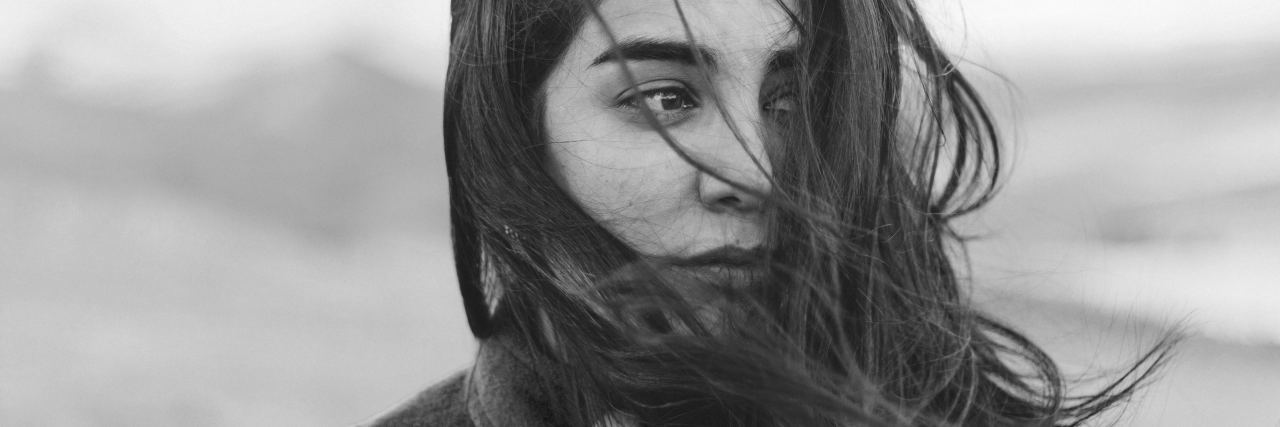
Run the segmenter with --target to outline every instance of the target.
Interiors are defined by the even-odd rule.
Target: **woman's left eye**
[[[798,101],[794,95],[785,95],[773,99],[765,103],[762,107],[763,110],[770,113],[786,113],[794,111],[798,108]]]

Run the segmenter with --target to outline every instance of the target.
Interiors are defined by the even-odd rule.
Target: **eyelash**
[[[761,106],[762,110],[769,114],[786,114],[798,108],[798,97],[793,88],[788,85],[772,90],[768,95],[765,102]]]
[[[796,109],[794,97],[790,95],[785,95],[787,96],[777,97],[761,106],[765,113],[775,115],[788,113]]]
[[[636,120],[643,123],[644,119],[642,103],[647,104],[660,123],[664,125],[669,125],[677,123],[692,115],[694,111],[701,107],[701,102],[693,91],[683,84],[676,82],[666,82],[661,86],[644,89],[645,84],[641,84],[638,88],[638,93],[624,94],[617,107],[624,109],[635,115]],[[675,111],[665,109],[668,101],[679,101]]]

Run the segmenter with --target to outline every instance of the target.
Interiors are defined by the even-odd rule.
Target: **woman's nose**
[[[701,204],[714,211],[721,212],[750,213],[759,211],[768,192],[769,185],[767,181],[753,180],[747,180],[732,176],[725,176],[730,180],[742,186],[742,189],[703,172],[700,177],[702,181],[699,185]]]
[[[761,135],[763,131],[758,123],[738,123],[736,137],[727,124],[722,124],[725,129],[713,138],[706,156],[694,156],[714,174],[703,171],[698,171],[696,184],[700,202],[707,208],[717,212],[750,213],[759,211],[772,188],[770,178],[771,168]]]

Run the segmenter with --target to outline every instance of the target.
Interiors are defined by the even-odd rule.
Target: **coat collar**
[[[544,376],[548,371],[544,365],[549,362],[541,361],[531,355],[532,349],[514,334],[499,334],[481,342],[476,362],[466,378],[466,410],[477,427],[501,427],[519,425],[533,427],[556,426],[552,404],[548,395],[553,385]]]

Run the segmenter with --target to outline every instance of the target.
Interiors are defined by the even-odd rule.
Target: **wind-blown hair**
[[[1103,390],[1073,397],[1051,358],[1021,334],[971,308],[954,260],[965,243],[951,228],[950,220],[983,206],[997,189],[1001,170],[1000,147],[992,118],[969,82],[941,50],[910,0],[809,0],[787,10],[799,37],[794,88],[799,106],[772,125],[780,144],[769,145],[773,191],[762,195],[770,209],[766,286],[726,289],[698,283],[671,283],[588,215],[560,189],[546,169],[543,84],[585,21],[599,17],[591,0],[454,0],[444,122],[456,267],[471,330],[479,340],[508,333],[524,341],[558,381],[542,386],[559,400],[549,410],[564,424],[589,425],[619,411],[650,425],[836,425],[1077,425],[1126,399],[1167,360],[1172,339],[1162,340]],[[703,288],[725,303],[708,307],[683,297],[688,287]],[[647,118],[675,150],[681,149],[646,109]],[[706,174],[715,171],[684,156]]]

